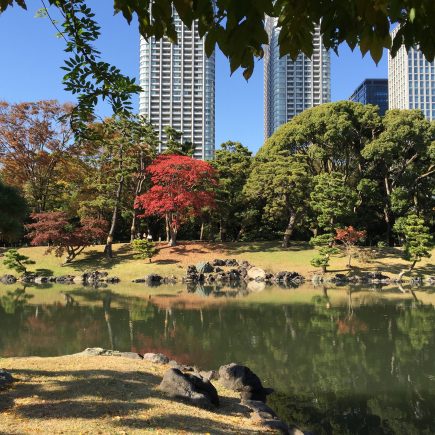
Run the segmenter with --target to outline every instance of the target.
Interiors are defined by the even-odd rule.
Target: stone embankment
[[[207,409],[214,409],[220,406],[220,397],[212,381],[218,381],[225,389],[240,393],[240,405],[249,409],[251,421],[264,428],[286,434],[303,435],[302,431],[293,426],[291,427],[284,423],[266,403],[267,396],[273,393],[273,389],[263,387],[260,378],[246,366],[234,363],[221,366],[218,370],[202,371],[196,367],[179,364],[175,361],[160,353],[147,353],[143,355],[131,352],[122,352],[97,348],[88,348],[75,356],[116,356],[143,360],[155,364],[167,365],[168,369],[164,373],[162,380],[157,389],[172,399],[188,403],[192,405]]]

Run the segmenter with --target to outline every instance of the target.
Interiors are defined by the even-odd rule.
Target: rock
[[[244,260],[240,262],[240,267],[245,269],[249,269],[251,266],[251,265],[248,261]]]
[[[151,363],[158,364],[168,364],[169,362],[169,358],[166,356],[160,353],[147,353],[143,355],[143,359],[146,361],[153,362]]]
[[[37,284],[43,284],[48,282],[49,280],[49,278],[45,276],[38,276],[34,279],[34,283]]]
[[[141,360],[142,358],[139,354],[132,352],[122,352],[115,350],[110,350],[97,347],[95,348],[87,348],[83,351],[74,355],[81,356],[116,356],[128,358]]]
[[[218,394],[214,386],[207,380],[198,375],[182,373],[181,371],[175,368],[170,368],[165,373],[162,381],[158,387],[159,390],[167,394],[171,397],[186,400],[194,405],[201,407],[208,408],[212,405],[217,406],[219,405],[219,399]]]
[[[184,371],[192,372],[194,371],[194,367],[181,364],[174,360],[172,360],[167,364],[173,368],[180,369],[178,370],[186,372]]]
[[[296,272],[293,272],[284,271],[277,273],[275,276],[275,281],[285,283],[285,284],[292,283],[300,283],[304,281],[304,277]],[[317,274],[316,277],[318,277]]]
[[[211,264],[213,265],[211,266],[224,266],[226,265],[225,260],[218,259],[214,259]]]
[[[120,278],[115,276],[113,277],[107,277],[106,282],[109,283],[113,284],[118,283],[120,282]]]
[[[0,369],[0,390],[7,387],[11,385],[15,380],[12,375],[3,369]]]
[[[427,278],[427,282],[430,284],[435,284],[435,276],[431,276]]]
[[[163,279],[163,277],[157,274],[149,274],[144,277],[145,282],[149,284],[160,284]]]
[[[262,386],[261,382],[257,375],[251,371],[248,367],[232,363],[219,367],[219,378],[222,385],[227,388],[241,393],[241,398],[245,400],[253,400],[265,402],[267,394],[272,394],[273,390]]]
[[[225,260],[225,266],[231,267],[235,267],[239,266],[238,262],[236,261],[238,260],[232,259],[229,259]]]
[[[24,273],[20,278],[20,282],[25,283],[34,283],[36,278],[36,275],[31,273]]]
[[[323,281],[323,276],[316,274],[314,274],[311,279],[311,280],[314,285],[318,285],[322,283]]]
[[[272,418],[276,417],[276,415],[274,411],[267,405],[261,401],[251,400],[243,400],[242,399],[241,404],[247,407],[254,412],[266,414],[268,415],[268,418]]]
[[[196,264],[196,269],[198,273],[210,273],[214,271],[214,267],[208,262],[200,262]]]
[[[264,270],[260,268],[256,267],[253,267],[247,270],[247,278],[250,280],[260,281],[264,281],[266,274]]]
[[[17,278],[15,276],[8,274],[6,274],[1,277],[0,278],[0,282],[3,284],[13,284],[17,282]]]
[[[225,270],[220,267],[215,267],[214,271],[217,273],[221,272],[225,272],[223,271]]]

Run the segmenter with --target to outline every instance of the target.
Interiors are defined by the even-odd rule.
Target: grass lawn
[[[108,270],[111,276],[117,276],[125,282],[151,273],[155,273],[165,276],[174,275],[180,277],[184,275],[186,266],[201,261],[208,261],[217,258],[234,258],[240,260],[245,260],[270,272],[277,272],[282,270],[295,271],[307,277],[317,270],[310,265],[311,258],[315,255],[315,251],[305,243],[294,243],[290,248],[282,249],[279,242],[234,243],[218,244],[190,242],[181,242],[177,247],[169,247],[165,244],[159,245],[159,252],[151,264],[146,260],[136,260],[129,244],[114,244],[114,251],[115,255],[113,259],[106,259],[103,255],[103,246],[95,246],[87,248],[74,262],[66,266],[61,265],[63,260],[52,255],[44,255],[45,247],[21,248],[20,252],[37,263],[28,267],[30,271],[44,272],[58,276],[67,274],[76,275],[89,270]],[[401,258],[401,251],[397,248],[388,248],[377,251],[377,258],[368,263],[360,263],[354,258],[353,266],[367,271],[380,270],[391,275],[398,274],[403,267],[407,267],[408,263]],[[332,258],[330,269],[332,273],[347,273],[347,259],[344,255]],[[435,266],[432,257],[417,264],[416,272],[425,275],[435,275]],[[6,273],[12,273],[0,262],[0,276]]]
[[[228,433],[246,434],[266,432],[263,428],[254,424],[250,419],[248,409],[240,404],[240,399],[237,393],[224,389],[217,381],[213,381],[221,399],[221,406],[213,410],[204,410],[169,398],[160,392],[156,388],[168,366],[155,365],[144,361],[113,356],[109,357],[101,356],[91,357],[66,356],[50,358],[9,358],[0,360],[1,366],[8,370],[18,380],[13,387],[0,393],[0,433],[11,434],[60,433],[89,434],[131,434],[148,432],[164,434],[203,433],[223,434]]]

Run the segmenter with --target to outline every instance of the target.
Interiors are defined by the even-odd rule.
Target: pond
[[[341,287],[332,288],[303,286],[296,289],[283,289],[275,287],[252,289],[201,287],[187,289],[180,286],[150,288],[137,285],[119,285],[103,289],[64,286],[23,288],[16,286],[0,287],[0,356],[50,356],[76,353],[87,347],[101,347],[134,352],[161,352],[178,361],[209,369],[231,362],[247,364],[262,380],[264,385],[276,389],[268,401],[282,419],[317,434],[435,434],[435,288],[410,289]]]

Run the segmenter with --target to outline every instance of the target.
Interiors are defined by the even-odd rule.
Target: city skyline
[[[9,9],[0,16],[0,37],[4,40],[13,40],[15,44],[5,44],[2,48],[3,58],[8,58],[8,67],[0,69],[0,82],[9,84],[0,88],[0,98],[12,102],[57,99],[61,101],[74,101],[74,96],[63,89],[61,68],[65,57],[63,41],[55,37],[56,31],[47,20],[33,18],[38,8],[29,4],[29,11],[23,11],[18,8]],[[240,141],[255,153],[264,142],[263,107],[263,61],[257,61],[253,75],[247,83],[239,69],[231,76],[227,59],[217,48],[216,53],[216,147],[228,140]],[[134,21],[129,27],[121,15],[114,16],[109,4],[94,2],[92,6],[97,16],[102,29],[101,37],[97,44],[105,61],[113,63],[129,76],[138,77],[139,67],[137,25]],[[331,52],[331,101],[346,100],[358,84],[367,77],[387,77],[387,51],[377,66],[368,55],[363,58],[358,51],[352,52],[344,43],[339,50],[339,56]],[[97,108],[100,116],[110,116],[110,109],[106,104]],[[136,110],[140,99],[134,96],[133,101]],[[20,29],[26,28],[25,35]]]
[[[264,139],[268,138],[282,125],[298,114],[309,108],[331,101],[330,64],[330,53],[324,48],[319,26],[315,30],[313,55],[309,58],[301,53],[294,62],[288,55],[280,58],[278,45],[279,31],[277,18],[266,17],[266,29],[269,36],[269,45],[264,46]]]

